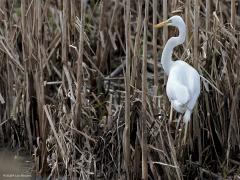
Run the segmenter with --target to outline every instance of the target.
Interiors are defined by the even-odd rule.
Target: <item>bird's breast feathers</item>
[[[171,101],[171,104],[176,111],[180,113],[184,113],[186,110],[186,105],[184,104],[182,104],[176,100],[172,100],[174,101]]]
[[[187,109],[187,104],[199,94],[200,90],[200,78],[198,73],[194,68],[183,61],[178,60],[180,61],[175,61],[174,65],[171,67],[167,83],[167,94],[170,101],[175,110],[179,112],[183,112]]]

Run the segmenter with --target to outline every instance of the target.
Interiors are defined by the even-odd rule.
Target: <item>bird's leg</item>
[[[180,114],[180,116],[178,118],[176,129],[179,129],[179,125],[182,118],[182,114]]]
[[[183,142],[185,145],[186,141],[187,135],[188,124],[190,120],[191,116],[191,114],[192,110],[187,109],[184,115],[183,120],[183,121],[185,124],[184,137]]]
[[[172,120],[173,111],[173,107],[171,103],[170,115],[169,120],[169,124],[171,124]]]
[[[179,134],[179,126],[182,118],[182,114],[180,114],[177,120],[177,125],[175,130],[175,134]],[[181,135],[181,132],[180,133]]]
[[[188,126],[188,122],[189,121],[185,122],[185,127],[184,134],[183,143],[185,144],[186,143],[187,133]]]

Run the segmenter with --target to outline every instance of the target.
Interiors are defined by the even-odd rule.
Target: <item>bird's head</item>
[[[174,15],[176,16],[173,16],[167,20],[153,26],[156,28],[160,28],[164,26],[173,26],[177,27],[185,25],[185,24],[181,16],[180,16]]]

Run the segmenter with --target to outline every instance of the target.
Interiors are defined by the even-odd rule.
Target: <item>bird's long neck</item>
[[[171,68],[174,62],[172,59],[172,56],[174,47],[175,47],[181,44],[185,41],[186,33],[186,29],[185,24],[180,25],[182,26],[176,26],[179,30],[179,36],[177,37],[173,37],[168,40],[163,50],[161,58],[161,63],[164,70],[167,75],[168,75]]]

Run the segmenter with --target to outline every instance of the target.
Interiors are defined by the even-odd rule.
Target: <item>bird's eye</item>
[[[168,19],[166,25],[168,26],[172,24],[172,20],[170,19]]]

